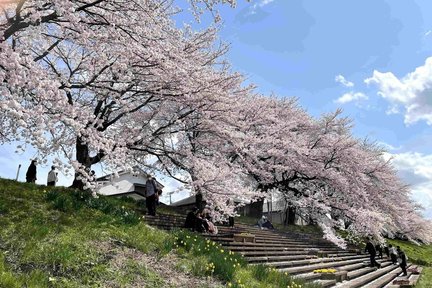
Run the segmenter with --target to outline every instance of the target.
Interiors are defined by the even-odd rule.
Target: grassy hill
[[[406,241],[396,240],[388,240],[388,242],[394,246],[400,246],[401,248],[406,254],[408,258],[408,261],[417,264],[422,265],[424,268],[422,275],[419,282],[416,286],[416,288],[432,288],[432,245],[422,245],[420,246],[413,243],[410,243]]]
[[[221,246],[199,236],[181,230],[169,232],[158,230],[143,223],[140,205],[134,201],[101,197],[96,199],[84,192],[54,187],[54,188],[0,179],[0,287],[154,287],[317,287],[313,285],[295,282],[286,275],[262,266],[248,266],[241,256],[223,250]]]
[[[180,287],[297,287],[310,288],[316,285],[295,282],[288,276],[263,266],[248,266],[241,256],[224,250],[221,246],[194,234],[180,230],[169,232],[159,230],[144,224],[142,216],[142,204],[126,199],[118,199],[101,197],[96,199],[84,192],[61,188],[54,188],[0,179],[0,287]],[[391,241],[392,245],[400,245],[411,261],[426,266],[421,280],[417,287],[430,288],[432,281],[432,245],[419,246],[402,241]]]

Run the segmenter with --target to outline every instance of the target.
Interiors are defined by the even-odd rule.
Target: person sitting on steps
[[[260,219],[257,224],[260,228],[261,229],[265,229],[263,228],[270,229],[274,229],[274,227],[270,221],[269,221],[265,215],[263,215]]]

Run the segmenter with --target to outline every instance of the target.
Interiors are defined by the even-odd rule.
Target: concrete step
[[[372,272],[376,271],[379,268],[373,267],[362,267],[364,268],[357,269],[353,271],[348,272],[347,274],[347,278],[350,280],[361,276],[369,273]]]
[[[287,267],[291,267],[303,265],[310,265],[322,263],[333,262],[358,259],[363,259],[363,256],[359,255],[361,256],[346,257],[330,258],[324,258],[308,259],[291,261],[287,261],[269,262],[266,264],[272,267],[282,268]]]
[[[320,286],[325,288],[334,286],[337,283],[336,280],[326,280],[321,279],[313,281],[313,283],[320,285]]]
[[[402,271],[401,268],[397,268],[380,277],[375,280],[364,286],[364,288],[382,288],[393,281]]]
[[[308,244],[288,243],[279,243],[275,242],[275,243],[255,242],[232,242],[230,241],[225,244],[228,246],[247,246],[266,247],[291,247],[298,248],[296,247],[303,248],[312,248],[315,246]],[[221,239],[226,239],[224,238],[216,238],[215,240],[219,241]]]
[[[238,253],[244,256],[245,257],[251,257],[270,256],[298,256],[296,255],[311,256],[305,252],[307,251],[282,251],[278,250],[272,251],[268,251],[262,250],[264,251],[232,251]]]
[[[393,282],[395,280],[400,280],[407,279],[410,281],[409,284],[410,287],[415,287],[416,284],[420,277],[420,274],[412,274],[412,273],[408,271],[408,275],[407,276],[403,276],[401,271],[402,271],[399,267],[400,266],[395,266],[399,269],[400,269],[400,273],[395,278],[390,281],[391,282],[383,287],[388,288],[400,288],[400,285],[394,285]],[[407,268],[408,269],[412,267],[413,268],[417,268],[420,273],[421,273],[422,269],[423,268],[416,265],[411,265],[409,264]]]
[[[321,278],[321,275],[319,273],[307,272],[309,273],[304,273],[295,275],[292,277],[296,278],[301,279],[305,281],[309,281],[316,280]]]
[[[250,263],[257,263],[270,262],[292,260],[317,259],[316,258],[318,257],[314,255],[285,255],[283,256],[261,256],[245,257],[246,260]]]
[[[336,270],[343,271],[349,271],[347,272],[363,268],[367,265],[366,264],[362,262],[360,263],[359,263],[348,265],[338,267],[338,269]]]
[[[354,259],[339,261],[326,262],[317,264],[287,268],[277,269],[282,272],[286,272],[293,275],[295,274],[299,274],[308,272],[312,272],[313,270],[320,269],[333,268],[337,269],[337,267],[351,264],[360,263],[361,263],[368,258],[357,258],[359,259]]]
[[[305,253],[306,249],[303,247],[293,247],[295,248],[289,247],[269,247],[251,246],[253,247],[245,246],[224,246],[225,248],[230,250],[234,252],[241,251],[300,251],[303,253]]]
[[[345,281],[335,287],[342,288],[355,288],[362,287],[368,284],[378,278],[396,269],[397,269],[397,267],[393,265],[389,265],[384,268],[381,268],[377,270],[351,280]]]

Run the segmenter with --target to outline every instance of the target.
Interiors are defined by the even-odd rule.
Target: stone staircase
[[[364,287],[371,288],[403,288],[414,287],[420,275],[416,271],[421,272],[421,268],[414,265],[408,265],[408,276],[401,276],[401,270],[398,265],[393,265],[389,259],[376,259],[381,265],[380,269],[369,267],[369,256],[356,249],[350,249],[344,250],[321,238],[317,235],[267,230],[262,230],[257,227],[237,223],[235,228],[218,226],[219,233],[215,235],[203,234],[203,236],[221,244],[227,249],[240,254],[252,265],[265,264],[282,272],[286,272],[295,277],[319,284],[323,287],[350,288]],[[148,224],[167,230],[183,227],[185,216],[167,215],[159,215],[157,216],[145,216],[145,220]],[[319,269],[336,269],[336,273],[329,274],[313,273]]]

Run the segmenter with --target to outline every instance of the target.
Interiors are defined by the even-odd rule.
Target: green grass
[[[415,287],[418,288],[428,288],[432,287],[432,267],[424,267],[421,277],[419,281],[416,285]]]
[[[85,192],[55,187],[48,187],[0,179],[0,287],[10,288],[21,287],[125,287],[133,283],[143,287],[172,287],[166,281],[167,276],[129,255],[147,255],[153,259],[163,259],[175,255],[177,273],[185,273],[204,278],[213,277],[227,287],[318,287],[310,284],[294,283],[289,276],[263,266],[248,266],[241,256],[225,250],[217,244],[201,237],[181,230],[168,232],[152,228],[145,224],[142,219],[143,205],[129,199],[121,199],[101,197],[95,199]],[[172,215],[176,212],[166,208]]]
[[[417,245],[408,241],[396,240],[389,239],[388,243],[394,246],[400,246],[402,250],[406,253],[409,262],[420,265],[424,267],[419,281],[415,287],[418,288],[432,288],[432,244],[426,245]]]
[[[432,266],[432,245],[420,245],[420,246],[410,242],[406,241],[389,239],[387,243],[391,244],[396,247],[396,246],[400,246],[401,248],[406,254],[409,259],[409,262],[422,265]]]

